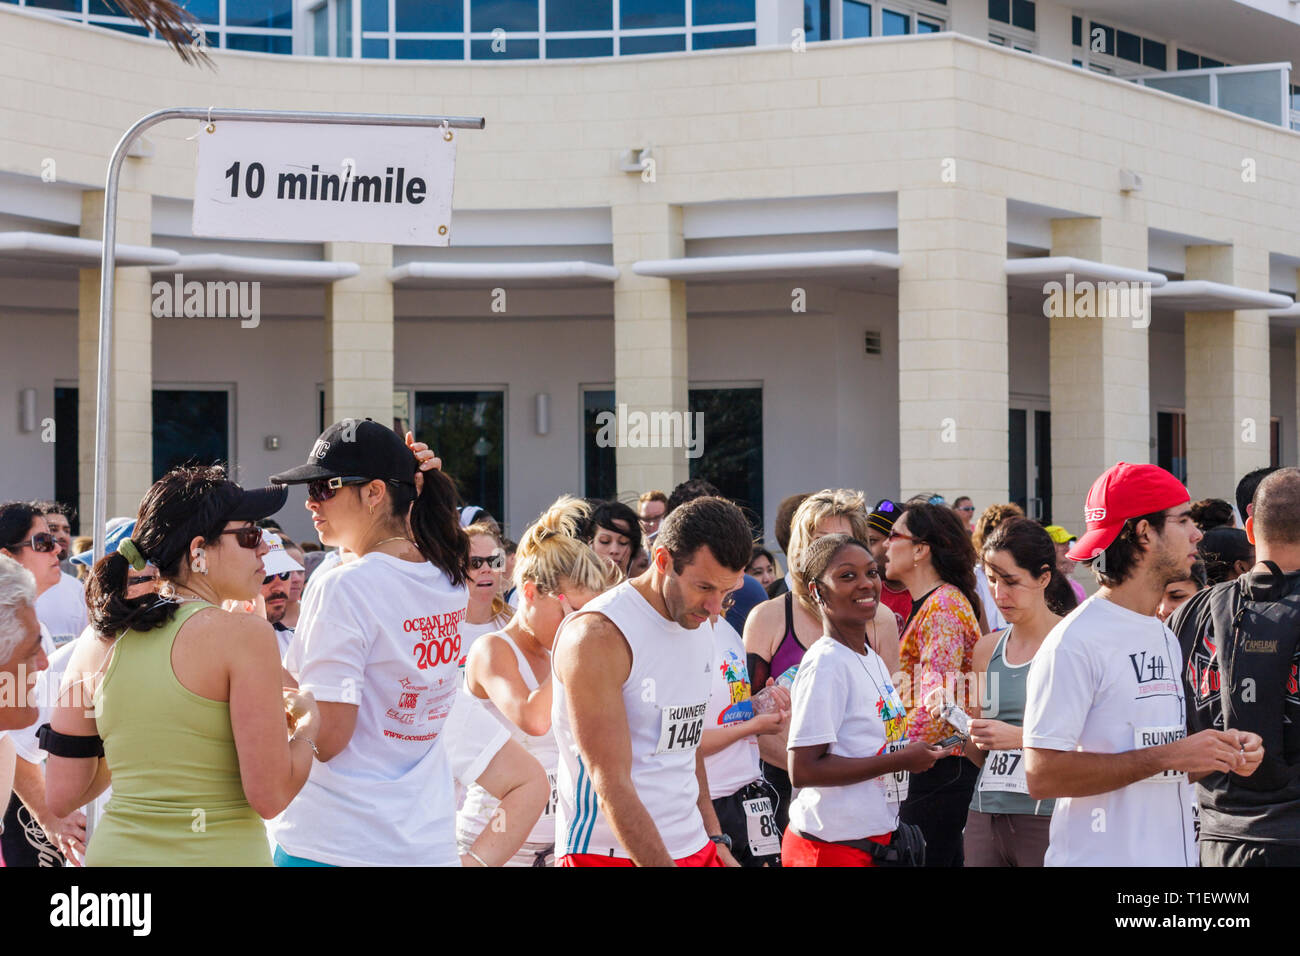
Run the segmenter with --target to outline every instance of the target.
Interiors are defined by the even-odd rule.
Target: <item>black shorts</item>
[[[780,866],[780,841],[782,836],[775,819],[779,798],[774,788],[761,777],[730,795],[712,801],[722,831],[732,839],[732,854],[742,867]],[[752,851],[750,840],[750,825],[745,802],[766,799],[772,809],[771,813],[764,815],[765,819],[755,818],[756,832],[760,839],[770,839],[775,841],[776,849],[773,853],[757,856]]]

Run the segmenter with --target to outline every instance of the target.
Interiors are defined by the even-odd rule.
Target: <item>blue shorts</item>
[[[276,867],[334,867],[334,865],[310,860],[290,855],[277,845],[273,857],[273,862]]]

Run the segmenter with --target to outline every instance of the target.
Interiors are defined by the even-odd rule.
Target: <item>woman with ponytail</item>
[[[551,728],[551,650],[562,620],[618,581],[619,572],[577,537],[590,514],[589,503],[564,495],[542,514],[523,536],[517,550],[513,582],[520,597],[517,613],[504,627],[480,637],[471,650],[465,672],[465,691],[479,700],[544,767],[553,790],[559,751]],[[507,809],[476,783],[469,787],[464,806],[457,817],[457,838],[462,849],[468,848],[479,835],[496,824],[494,817]],[[555,802],[552,798],[521,849],[507,866],[554,866]]]
[[[174,866],[187,865],[271,865],[264,819],[280,814],[306,782],[316,744],[318,713],[310,695],[284,691],[275,633],[261,616],[223,611],[221,602],[254,600],[263,582],[266,546],[255,522],[280,510],[287,495],[283,489],[242,490],[217,467],[175,468],[152,486],[141,503],[133,533],[93,566],[86,593],[94,638],[82,638],[73,649],[53,717],[38,735],[47,752],[46,797],[52,812],[64,816],[101,794],[111,781],[113,793],[88,845],[86,865]],[[157,569],[161,586],[135,582],[149,563]]]
[[[964,842],[965,866],[1042,866],[1047,847],[1054,801],[1030,799],[1025,775],[1022,734],[1028,667],[1048,634],[1077,604],[1073,590],[1058,568],[1054,541],[1044,528],[1025,517],[1011,517],[982,539],[982,558],[996,606],[1009,624],[1006,629],[983,636],[974,649],[974,667],[980,687],[979,715],[970,721],[970,739],[965,746],[965,756],[981,770],[966,822]]]
[[[442,733],[460,681],[461,636],[467,601],[468,541],[456,515],[457,496],[451,480],[439,470],[417,472],[417,451],[390,429],[371,420],[346,419],[331,426],[316,441],[305,465],[272,477],[276,484],[308,484],[306,505],[321,543],[347,551],[348,560],[313,576],[284,665],[303,688],[319,700],[320,718],[316,760],[303,792],[273,826],[277,866],[356,865],[457,866],[454,789],[449,752]]]

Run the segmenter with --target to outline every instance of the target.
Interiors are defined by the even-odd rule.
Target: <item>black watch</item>
[[[733,842],[730,836],[724,833],[716,835],[709,836],[710,841],[716,844],[725,845],[729,851],[733,849]]]

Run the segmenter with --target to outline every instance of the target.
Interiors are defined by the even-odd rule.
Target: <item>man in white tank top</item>
[[[738,507],[723,499],[703,496],[676,509],[664,520],[654,545],[650,569],[595,599],[565,621],[557,637],[553,654],[553,726],[558,746],[556,852],[560,866],[735,866],[712,806],[700,744],[709,699],[714,649],[710,618],[722,615],[725,596],[741,587],[752,548],[752,531]]]

